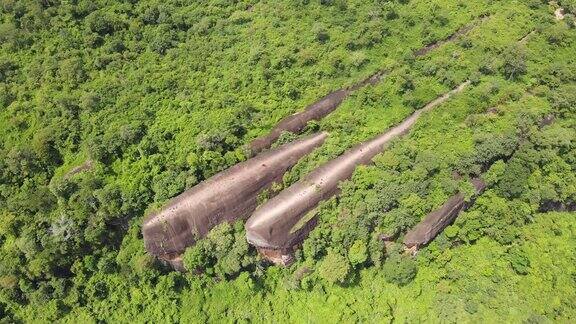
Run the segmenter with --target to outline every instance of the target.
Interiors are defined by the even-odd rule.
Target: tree
[[[150,45],[151,49],[159,54],[165,54],[167,50],[175,46],[177,42],[177,35],[168,25],[162,25],[158,27],[156,34],[152,40],[151,39]]]
[[[367,250],[367,246],[365,242],[361,240],[358,240],[354,242],[354,243],[350,248],[348,252],[348,258],[353,267],[361,264],[365,262],[367,260],[368,256]]]
[[[563,116],[573,116],[576,112],[576,85],[570,84],[565,84],[560,87],[557,92],[556,90],[552,97],[552,103],[554,108]]]
[[[503,160],[499,160],[497,161],[491,165],[487,172],[482,175],[483,180],[484,180],[489,187],[495,185],[505,173],[506,165],[504,161]]]
[[[323,44],[330,40],[330,35],[326,29],[322,24],[318,23],[313,26],[312,31],[315,35],[316,40],[321,43]]]
[[[35,153],[37,157],[47,165],[57,165],[62,162],[62,158],[56,144],[56,140],[54,137],[54,133],[52,129],[46,128],[36,133],[32,141],[32,146]]]
[[[152,183],[152,189],[155,193],[154,201],[164,201],[168,199],[173,197],[182,192],[185,187],[186,183],[186,178],[187,174],[184,172],[180,172],[173,170],[167,170],[155,176]]]
[[[89,29],[93,32],[98,34],[102,36],[113,33],[115,29],[116,22],[114,18],[111,14],[100,11],[95,11],[86,17],[85,21]]]
[[[507,48],[503,54],[503,60],[504,62],[502,68],[503,75],[509,79],[516,79],[527,72],[526,57],[525,48],[519,45],[515,45]]]
[[[15,74],[16,69],[17,71],[18,66],[11,59],[1,58],[0,59],[0,82],[5,82],[10,77]]]
[[[185,269],[189,271],[193,271],[207,269],[210,265],[210,259],[211,255],[208,249],[209,245],[206,240],[201,240],[194,245],[186,249],[186,250],[182,258]]]
[[[318,272],[319,276],[327,282],[332,284],[337,283],[343,283],[347,277],[350,270],[350,265],[348,261],[345,257],[340,254],[333,251],[334,250],[329,250],[328,254],[324,258],[320,263],[318,268]]]
[[[514,158],[506,165],[506,169],[500,182],[499,187],[503,194],[507,196],[512,198],[517,197],[524,191],[528,183],[529,176],[531,173],[529,168],[518,158]]]
[[[187,249],[183,256],[184,267],[189,271],[194,271],[198,270],[203,271],[210,275],[215,275],[222,278],[234,276],[240,272],[245,267],[253,262],[253,256],[249,254],[249,247],[245,237],[244,228],[242,222],[238,222],[233,225],[226,222],[214,227],[205,238],[201,238],[192,246]]]
[[[516,247],[511,249],[508,254],[509,261],[512,268],[517,274],[524,275],[528,274],[530,269],[530,260],[526,254],[522,249]]]
[[[383,273],[385,278],[388,282],[403,286],[409,283],[413,280],[417,273],[417,267],[416,263],[413,258],[403,255],[397,252],[392,252],[392,253],[385,262],[382,268]]]

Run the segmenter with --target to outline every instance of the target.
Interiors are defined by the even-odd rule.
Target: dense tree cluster
[[[214,275],[222,278],[235,275],[253,262],[253,256],[248,255],[248,244],[246,240],[242,222],[238,222],[233,225],[226,223],[216,226],[205,239],[201,240],[195,245],[187,250],[183,257],[184,266],[192,271],[204,272],[209,275]]]
[[[0,317],[8,322],[199,322],[236,321],[273,322],[410,321],[569,321],[576,317],[574,209],[576,205],[576,28],[576,2],[569,0],[558,1],[566,16],[562,21],[554,19],[555,5],[542,0],[521,2],[421,0],[370,1],[358,0],[261,2],[256,0],[189,2],[178,1],[0,0]],[[380,83],[354,92],[331,116],[308,125],[305,133],[324,129],[331,134],[325,145],[299,162],[263,200],[345,150],[397,124],[413,112],[468,79],[472,86],[422,117],[408,136],[391,144],[371,165],[358,168],[351,180],[341,185],[341,197],[325,201],[313,212],[319,224],[296,251],[294,264],[286,269],[269,265],[245,241],[243,223],[221,224],[182,256],[188,273],[173,272],[145,252],[141,231],[143,215],[195,184],[246,158],[245,144],[274,127],[275,122],[336,89],[349,86],[381,70],[389,71]],[[489,188],[439,237],[415,256],[405,253],[400,243],[405,232],[458,191],[472,196],[470,178],[483,177]],[[279,142],[289,142],[301,134],[284,134]],[[432,44],[426,55],[414,54]]]

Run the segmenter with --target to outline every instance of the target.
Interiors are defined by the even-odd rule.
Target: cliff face
[[[193,244],[199,238],[203,237],[215,226],[225,221],[230,222],[248,217],[256,207],[258,195],[274,183],[280,181],[285,173],[303,157],[321,145],[327,137],[327,133],[318,133],[303,139],[281,146],[238,164],[212,177],[169,201],[164,208],[147,216],[143,224],[143,234],[146,248],[149,253],[167,260],[171,260]]]

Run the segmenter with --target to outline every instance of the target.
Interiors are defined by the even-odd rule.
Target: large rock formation
[[[405,235],[403,242],[405,246],[414,251],[427,244],[431,241],[448,226],[453,223],[461,211],[470,207],[473,203],[475,198],[485,190],[486,185],[479,177],[471,180],[476,192],[470,201],[466,201],[463,193],[458,193],[450,198],[438,209],[429,214],[418,224]],[[555,122],[555,117],[550,114],[542,117],[538,125],[540,129]],[[487,111],[491,113],[492,108]],[[488,169],[488,165],[483,166]]]
[[[431,109],[448,99],[451,95],[464,89],[470,82],[465,82],[457,88],[433,101],[421,109],[415,112],[401,123],[384,133],[369,141],[358,145],[339,157],[318,168],[258,208],[245,224],[247,240],[262,251],[265,256],[272,255],[271,250],[280,251],[282,256],[275,254],[273,261],[287,259],[294,246],[301,242],[315,225],[316,221],[315,217],[307,217],[320,201],[326,200],[338,193],[338,186],[340,182],[350,178],[358,165],[368,164],[374,156],[382,152],[387,144],[393,139],[406,133],[415,123],[422,113]]]
[[[413,248],[417,249],[427,244],[431,241],[448,226],[452,224],[462,210],[468,208],[473,202],[473,200],[467,201],[462,193],[457,193],[457,194],[448,199],[439,209],[435,210],[429,214],[419,223],[405,235],[403,242],[408,248]],[[483,192],[486,186],[484,182],[479,177],[471,180],[476,192],[475,196]]]
[[[266,135],[252,141],[249,146],[252,153],[257,153],[270,147],[280,136],[284,132],[299,133],[311,120],[320,120],[335,110],[350,93],[367,85],[373,85],[380,81],[385,72],[381,71],[358,83],[348,88],[340,89],[329,94],[307,107],[304,111],[293,114],[283,119]]]
[[[303,157],[321,145],[327,137],[327,133],[318,133],[300,140],[284,145],[261,154],[221,172],[169,201],[165,207],[147,216],[143,224],[143,234],[146,248],[148,252],[171,263],[177,268],[181,267],[179,256],[187,247],[193,245],[198,238],[203,237],[215,226],[225,221],[230,222],[248,217],[256,207],[258,195],[274,183],[280,181],[285,173]]]
[[[267,135],[260,137],[252,141],[249,146],[252,153],[255,154],[270,147],[280,136],[284,132],[299,133],[311,120],[320,120],[335,110],[342,102],[351,93],[368,85],[374,85],[381,81],[384,76],[388,71],[382,70],[375,73],[369,77],[351,86],[334,91],[308,106],[305,110],[283,118]],[[462,36],[467,34],[477,26],[490,17],[485,15],[469,24],[464,26],[445,39],[435,42],[420,49],[414,52],[414,56],[423,56],[446,43],[452,42]]]

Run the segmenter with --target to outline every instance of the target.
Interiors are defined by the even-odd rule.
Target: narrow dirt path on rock
[[[94,163],[90,158],[83,163],[73,168],[64,175],[65,180],[66,179],[74,175],[82,172],[87,171],[93,168],[94,164]]]
[[[524,36],[518,41],[520,45],[521,44],[524,44],[528,41],[530,37],[536,33],[536,31],[534,30]]]

